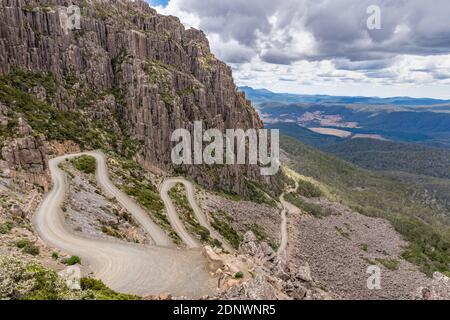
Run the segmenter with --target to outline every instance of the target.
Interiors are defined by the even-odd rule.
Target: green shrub
[[[251,199],[253,203],[254,202],[262,204],[266,204],[272,207],[276,207],[277,205],[276,201],[267,195],[263,190],[263,189],[256,184],[252,182],[248,181],[246,181],[246,186],[249,192],[249,199]]]
[[[30,241],[27,239],[22,239],[16,242],[16,246],[21,249],[22,249],[29,244],[30,244]]]
[[[91,174],[95,173],[96,169],[96,162],[95,158],[91,156],[84,155],[79,157],[78,157],[71,160],[71,162],[77,170],[78,170],[87,174]]]
[[[59,258],[59,254],[57,252],[53,252],[52,254],[52,258],[55,260],[57,260]]]
[[[299,180],[298,183],[297,193],[302,196],[308,198],[317,198],[323,196],[323,194],[321,190],[314,184],[308,181],[303,180]]]
[[[78,264],[81,264],[81,259],[77,256],[72,256],[67,260],[66,264],[70,266]]]
[[[31,255],[35,256],[39,255],[40,251],[39,248],[35,245],[31,243],[29,243],[23,248],[23,252],[24,252]]]
[[[234,278],[237,279],[242,279],[244,276],[243,272],[239,271],[240,272],[235,273]]]
[[[13,223],[11,221],[7,221],[0,225],[0,234],[6,234],[10,232],[13,228]]]
[[[233,248],[237,250],[239,247],[240,243],[242,240],[241,236],[233,229],[227,221],[226,221],[228,216],[224,212],[220,212],[218,213],[213,215],[213,220],[211,224],[211,226],[221,234],[230,244]]]
[[[101,230],[102,230],[103,233],[112,237],[118,238],[119,239],[123,239],[123,236],[119,231],[115,230],[114,229],[107,226],[102,226]]]
[[[22,249],[23,252],[34,256],[39,255],[39,251],[40,252],[38,247],[27,239],[22,239],[16,242],[16,246],[20,249]]]
[[[80,283],[81,289],[87,293],[91,293],[92,297],[98,300],[139,300],[140,297],[133,295],[123,294],[117,293],[112,290],[105,285],[102,281],[96,279],[90,278],[81,278]]]
[[[390,270],[394,271],[399,269],[400,262],[394,259],[383,259],[379,258],[374,260],[380,263],[385,267]]]

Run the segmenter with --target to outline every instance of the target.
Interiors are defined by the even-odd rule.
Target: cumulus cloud
[[[197,25],[207,33],[218,35],[223,42],[234,40],[243,47],[247,47],[271,62],[291,62],[303,59],[345,58],[354,61],[377,60],[394,56],[398,54],[415,54],[422,55],[450,53],[450,3],[446,0],[434,0],[432,4],[422,0],[281,0],[233,0],[227,1],[205,0],[170,0],[169,9],[181,16],[188,14],[198,17]],[[368,30],[367,25],[368,14],[366,8],[375,4],[381,8],[381,30]]]
[[[342,81],[360,81],[394,83],[401,81],[407,84],[416,81],[423,84],[428,81],[444,81],[449,73],[447,66],[450,53],[450,2],[446,0],[434,0],[430,2],[419,0],[238,0],[219,1],[214,0],[170,0],[167,6],[157,8],[161,13],[177,15],[188,27],[193,26],[201,29],[207,33],[214,53],[221,59],[233,64],[236,74],[247,77],[256,76],[259,72],[246,67],[247,64],[265,70],[271,70],[270,65],[291,67],[291,71],[296,70],[301,65],[310,69],[316,79],[338,79],[340,74]],[[381,30],[371,30],[367,29],[367,9],[371,4],[381,7]],[[297,75],[281,74],[280,68],[275,78],[287,84],[286,79],[298,79],[299,82],[314,83],[314,79],[303,79]],[[334,73],[334,77],[320,77],[321,72],[315,69],[320,62],[326,62],[329,72]],[[340,69],[344,74],[336,73]]]

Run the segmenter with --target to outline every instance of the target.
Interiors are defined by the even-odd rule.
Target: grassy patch
[[[0,256],[0,273],[2,280],[0,283],[0,299],[13,300],[113,300],[120,300],[141,299],[135,296],[119,294],[106,287],[101,281],[84,278],[81,279],[81,290],[72,290],[67,287],[65,280],[59,277],[57,273],[35,262],[27,263],[18,259]]]
[[[303,180],[299,180],[298,183],[297,193],[302,196],[308,198],[317,198],[323,196],[323,194],[319,187],[318,187],[314,184],[308,181]]]
[[[257,240],[261,242],[265,242],[269,244],[269,246],[273,249],[275,250],[279,247],[274,242],[268,235],[264,228],[260,226],[257,224],[252,224],[250,225],[246,225],[246,226],[249,230],[253,232],[256,237]]]
[[[77,170],[87,174],[94,174],[96,170],[96,162],[95,158],[91,156],[84,155],[79,157],[78,157],[71,160],[71,162]]]
[[[242,237],[233,229],[229,223],[230,218],[224,211],[220,211],[217,213],[212,215],[213,219],[211,226],[221,234],[230,244],[234,249],[238,250],[241,240],[242,242]]]
[[[38,247],[33,243],[27,239],[22,239],[16,242],[16,244],[17,248],[22,249],[22,252],[35,256],[39,255],[40,252]]]
[[[398,270],[399,268],[400,262],[394,259],[385,259],[377,258],[376,261],[380,263],[386,268],[392,271]]]
[[[35,256],[39,255],[40,252],[38,247],[33,243],[27,239],[22,239],[16,242],[16,246],[21,249],[22,249],[22,252]]]
[[[249,190],[249,194],[248,198],[253,202],[262,204],[266,204],[272,207],[276,207],[277,203],[274,199],[268,196],[263,190],[264,189],[260,187],[255,183],[247,180],[246,183],[247,189]]]
[[[72,256],[67,260],[66,264],[70,266],[76,265],[77,264],[81,264],[81,259],[77,256]]]
[[[194,212],[189,203],[184,191],[184,185],[178,184],[168,192],[170,197],[181,214],[181,218],[191,233],[197,235],[202,243],[211,245],[221,247],[222,245],[218,240],[211,237],[208,229],[200,225],[196,219]]]
[[[288,193],[290,194],[285,195],[285,200],[289,202],[297,207],[302,210],[302,212],[313,216],[317,218],[322,218],[328,216],[332,214],[331,210],[328,210],[317,204],[311,203],[309,203],[305,201],[298,195],[293,193]]]
[[[106,226],[102,226],[101,231],[105,234],[109,236],[114,237],[118,239],[123,239],[124,237],[124,235],[117,230],[113,228]]]
[[[97,300],[140,300],[140,297],[133,295],[116,293],[105,285],[102,281],[96,279],[90,278],[82,278],[80,282],[81,289],[89,293],[94,298]]]
[[[0,224],[0,234],[6,234],[10,233],[13,228],[13,222],[9,221],[3,222],[5,223]]]
[[[123,181],[121,188],[125,193],[134,198],[142,206],[149,211],[151,218],[163,229],[167,232],[175,244],[181,244],[182,242],[177,233],[173,229],[167,217],[164,213],[164,205],[155,186],[145,179],[143,174],[144,170],[140,165],[133,161],[114,154],[113,159],[119,164],[119,168],[114,168],[110,167],[115,174]]]

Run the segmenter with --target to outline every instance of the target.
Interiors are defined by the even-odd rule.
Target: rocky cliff
[[[32,129],[23,119],[19,117],[16,123],[11,121],[7,116],[7,108],[0,103],[0,129],[2,132],[2,146],[0,146],[1,156],[6,165],[4,167],[8,168],[6,174],[20,184],[22,182],[30,182],[47,189],[50,182],[47,161],[47,150],[45,138],[40,135],[33,135]],[[10,131],[9,128],[14,128],[14,132]]]
[[[207,128],[262,128],[262,122],[248,100],[237,89],[233,81],[231,69],[212,55],[207,38],[201,31],[193,29],[186,30],[177,17],[159,15],[143,1],[113,0],[109,1],[93,0],[74,1],[60,0],[31,1],[27,0],[1,0],[0,5],[0,75],[9,79],[7,86],[17,86],[17,81],[11,81],[11,76],[25,71],[27,80],[20,83],[20,89],[44,101],[58,112],[75,114],[74,125],[77,134],[48,134],[49,128],[45,128],[48,138],[80,140],[82,144],[91,148],[109,146],[123,152],[127,151],[145,167],[186,173],[208,187],[219,187],[238,193],[248,193],[249,189],[246,181],[251,180],[263,184],[271,182],[259,176],[259,168],[252,166],[225,166],[207,169],[197,166],[174,168],[170,158],[172,144],[169,139],[174,129],[183,128],[193,130],[193,121],[202,120]],[[67,28],[72,18],[66,10],[71,3],[81,7],[81,29],[72,31]],[[45,83],[30,80],[29,72],[51,78]],[[7,99],[0,91],[0,99],[15,106],[15,111],[21,112],[12,98]],[[31,121],[32,128],[38,130]]]

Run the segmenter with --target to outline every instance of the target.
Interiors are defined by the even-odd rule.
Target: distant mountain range
[[[245,92],[247,96],[254,104],[258,105],[264,102],[269,102],[274,101],[286,103],[316,103],[339,104],[357,104],[380,105],[411,106],[430,106],[445,105],[450,107],[450,100],[444,100],[428,98],[395,97],[388,98],[352,96],[341,96],[319,95],[307,95],[284,93],[275,93],[266,89],[256,89],[247,86],[239,87],[241,91]]]
[[[421,99],[404,97],[388,98],[314,96],[276,93],[263,89],[253,89],[249,87],[240,87],[256,107],[266,125],[275,128],[279,128],[285,133],[301,139],[307,143],[312,142],[317,146],[342,140],[346,140],[358,138],[369,138],[392,141],[424,144],[435,147],[450,148],[450,100],[441,100],[425,98]]]

